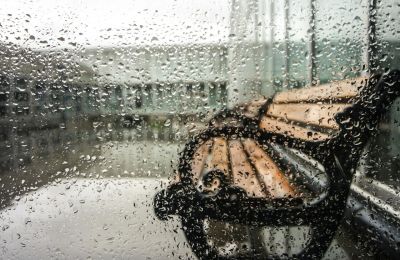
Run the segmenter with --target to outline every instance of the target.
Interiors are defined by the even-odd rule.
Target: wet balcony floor
[[[176,259],[180,257],[184,259],[196,259],[187,243],[178,218],[165,222],[158,220],[153,211],[153,199],[156,192],[166,187],[168,177],[172,175],[182,143],[142,141],[115,141],[88,145],[82,144],[70,149],[68,154],[51,155],[23,168],[18,172],[2,173],[2,183],[6,189],[15,191],[2,205],[0,214],[1,224],[1,240],[0,253],[4,259],[42,259],[56,258],[61,259]],[[338,259],[348,258],[345,252],[335,240],[325,259]],[[38,180],[29,176],[41,176]]]

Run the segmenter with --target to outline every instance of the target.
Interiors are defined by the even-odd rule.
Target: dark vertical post
[[[317,81],[316,74],[317,74],[316,67],[316,45],[315,40],[316,42],[315,31],[315,11],[316,13],[315,4],[315,0],[310,0],[310,17],[309,24],[310,22],[309,35],[309,57],[308,74],[310,85],[315,85]]]
[[[367,48],[365,56],[366,56],[366,64],[368,67],[367,69],[370,74],[373,74],[378,69],[377,58],[376,56],[377,52],[376,26],[377,1],[378,0],[369,0],[368,3],[368,23]]]

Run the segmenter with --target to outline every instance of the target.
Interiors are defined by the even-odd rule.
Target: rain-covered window
[[[3,0],[0,4],[0,259],[362,259],[398,259],[400,254],[400,3],[396,0],[146,0],[58,0]]]

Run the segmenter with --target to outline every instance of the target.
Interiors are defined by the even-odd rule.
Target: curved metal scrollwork
[[[231,257],[219,255],[218,251],[207,242],[207,235],[204,229],[204,220],[209,219],[258,227],[269,226],[299,226],[306,225],[310,227],[312,236],[308,243],[302,251],[289,257],[296,259],[310,259],[321,258],[329,246],[339,225],[345,209],[352,176],[361,154],[362,150],[368,139],[376,130],[380,117],[385,113],[396,97],[400,96],[400,71],[391,71],[378,78],[371,78],[370,84],[363,89],[354,101],[355,104],[336,116],[336,120],[340,127],[340,131],[329,139],[322,141],[306,141],[275,133],[262,131],[256,128],[244,125],[237,127],[224,126],[219,128],[210,128],[191,139],[186,145],[181,155],[179,165],[180,182],[174,184],[157,194],[154,201],[155,211],[158,217],[163,220],[167,219],[169,215],[177,215],[181,217],[183,229],[188,241],[196,255],[201,259],[250,259],[249,255],[236,255]],[[193,180],[192,161],[198,148],[207,141],[221,136],[227,140],[235,140],[243,138],[251,139],[261,147],[273,143],[289,148],[293,148],[318,160],[323,166],[327,175],[329,184],[327,190],[320,196],[310,201],[305,201],[300,198],[273,198],[269,199],[253,197],[249,197],[245,191],[239,187],[233,186],[223,173],[217,170],[211,171],[204,175],[202,181],[207,187],[215,180],[219,183],[217,192],[207,193],[199,190]]]

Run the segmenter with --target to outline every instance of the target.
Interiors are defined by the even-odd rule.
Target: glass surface
[[[374,79],[400,69],[400,1],[355,1],[289,0],[2,0],[0,9],[0,259],[211,259],[213,252],[224,258],[264,259],[270,257],[294,257],[316,242],[315,259],[396,259],[400,255],[400,98],[380,106],[379,99],[397,94],[389,88],[400,82],[389,82],[383,93],[371,93],[380,88]],[[272,209],[291,210],[303,203],[298,215],[272,216]],[[337,115],[348,107],[362,114],[346,120]],[[361,87],[368,77],[378,87],[365,94]],[[178,185],[186,187],[164,201],[157,200]],[[333,197],[328,196],[336,180],[342,184]],[[164,220],[162,215],[173,203],[177,208]],[[375,120],[374,113],[388,110]],[[318,204],[316,213],[307,206]],[[350,107],[358,101],[362,109]]]
[[[315,22],[316,44],[316,56],[318,80],[322,83],[359,75],[363,68],[364,62],[363,58],[364,52],[367,48],[365,39],[368,35],[368,1],[359,0],[361,1],[335,1],[333,4],[326,1],[315,1]]]

